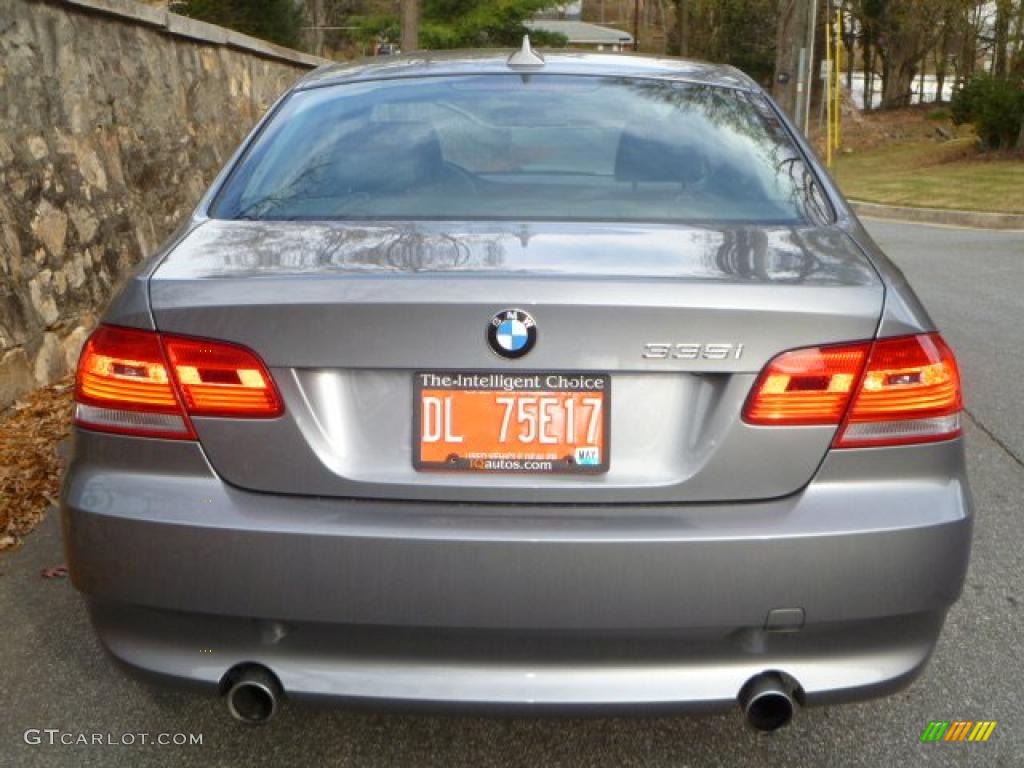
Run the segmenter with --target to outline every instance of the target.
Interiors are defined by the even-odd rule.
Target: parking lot
[[[768,765],[823,766],[1024,765],[1024,646],[1021,641],[1024,588],[1024,527],[1020,523],[1024,484],[1024,357],[1020,350],[1024,317],[1024,233],[975,231],[870,221],[869,229],[907,274],[959,356],[963,370],[969,415],[967,430],[971,478],[977,506],[974,553],[965,593],[952,611],[935,656],[923,678],[897,696],[869,703],[799,712],[792,726],[767,736],[748,730],[737,712],[715,717],[546,718],[403,715],[286,705],[280,716],[266,726],[246,729],[231,720],[219,699],[151,688],[126,677],[99,649],[79,599],[66,579],[41,579],[40,570],[63,561],[55,513],[18,551],[0,556],[0,616],[4,626],[0,676],[0,765],[257,765],[550,766],[725,766]],[[202,734],[202,745],[74,745],[25,744],[28,729],[56,729],[69,734],[109,734],[116,742],[125,734]],[[998,720],[988,743],[920,743],[919,736],[930,720]]]

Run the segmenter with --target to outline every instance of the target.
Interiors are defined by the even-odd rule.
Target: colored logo
[[[953,742],[960,742],[964,741],[979,742],[988,741],[998,721],[930,721],[921,736],[921,742],[936,742],[940,741]]]
[[[537,338],[537,331],[536,324],[532,317],[523,310],[515,309],[507,309],[496,314],[488,324],[486,336],[489,345],[494,352],[500,356],[510,359],[520,358],[527,354],[535,345]]]

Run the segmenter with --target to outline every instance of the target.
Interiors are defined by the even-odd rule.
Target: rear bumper
[[[809,703],[855,699],[887,692],[908,682],[925,665],[948,608],[960,592],[969,557],[971,516],[960,441],[909,448],[832,452],[808,488],[784,499],[735,505],[569,506],[463,505],[313,499],[250,493],[226,485],[211,471],[197,445],[81,432],[63,498],[64,534],[74,584],[88,595],[96,630],[114,656],[142,672],[215,686],[229,667],[246,660],[273,668],[288,694],[445,705],[711,708],[730,704],[746,679],[765,669],[781,669],[799,680]],[[775,626],[776,608],[804,621]]]
[[[134,674],[173,684],[205,684],[211,691],[229,668],[241,662],[256,662],[272,669],[289,696],[304,699],[341,699],[353,705],[397,705],[404,709],[439,707],[450,710],[535,711],[572,710],[707,712],[733,707],[742,684],[767,669],[782,670],[800,682],[802,704],[836,703],[892,693],[912,681],[927,663],[945,614],[940,611],[865,621],[810,626],[796,632],[770,632],[754,627],[727,630],[626,633],[547,633],[383,628],[267,621],[183,613],[90,601],[92,620],[106,649]]]

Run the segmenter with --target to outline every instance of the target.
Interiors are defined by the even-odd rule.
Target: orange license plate
[[[559,373],[416,372],[415,379],[413,464],[417,470],[452,470],[474,472],[597,474],[609,469],[610,377],[604,374]]]

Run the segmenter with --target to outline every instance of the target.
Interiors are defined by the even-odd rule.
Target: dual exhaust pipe
[[[282,687],[276,676],[268,668],[258,665],[253,664],[234,667],[225,675],[224,683],[226,703],[231,716],[240,722],[252,725],[267,722],[277,713],[283,693]]]
[[[738,696],[738,702],[749,725],[757,730],[767,732],[777,730],[790,722],[794,714],[799,693],[799,684],[784,673],[768,670],[753,677],[745,683]],[[224,677],[225,696],[229,713],[238,721],[247,724],[258,724],[267,722],[277,713],[283,693],[282,687],[276,676],[267,668],[259,665],[251,664],[232,668]]]
[[[767,732],[776,730],[788,724],[794,715],[798,698],[801,696],[799,685],[794,679],[783,673],[775,671],[765,671],[753,677],[745,683],[738,696],[738,702],[748,724],[756,730]]]

